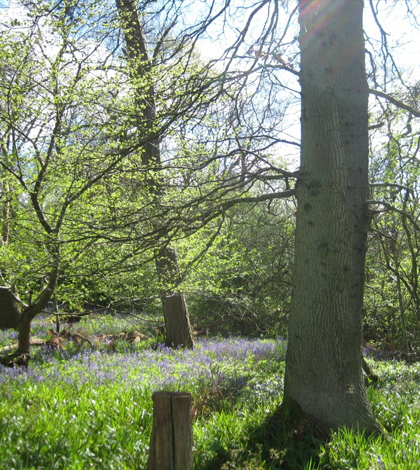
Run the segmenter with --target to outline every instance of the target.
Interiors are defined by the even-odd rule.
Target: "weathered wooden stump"
[[[153,425],[151,437],[149,460],[147,470],[193,470],[192,446],[191,393],[159,392],[153,392]]]

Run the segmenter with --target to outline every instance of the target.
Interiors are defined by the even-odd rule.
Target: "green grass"
[[[420,366],[392,362],[370,363],[380,378],[379,383],[368,387],[369,398],[376,416],[388,433],[388,438],[371,438],[345,430],[333,434],[328,441],[317,440],[308,433],[293,433],[281,427],[275,412],[281,402],[285,347],[282,341],[249,341],[237,339],[201,341],[194,351],[171,351],[150,341],[134,346],[123,342],[111,349],[68,343],[63,350],[53,351],[43,347],[34,348],[34,358],[29,372],[0,371],[0,468],[9,470],[20,469],[146,469],[152,419],[152,392],[157,389],[190,391],[193,396],[194,463],[196,469],[210,470],[341,469],[420,469]],[[127,322],[112,318],[84,319],[75,329],[87,335],[103,332],[114,334],[127,329]],[[10,344],[14,338],[8,333],[0,333],[0,347]],[[46,326],[39,324],[37,334],[43,334]]]

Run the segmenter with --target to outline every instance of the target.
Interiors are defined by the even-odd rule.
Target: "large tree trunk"
[[[166,329],[166,341],[168,345],[175,347],[181,346],[191,348],[193,347],[193,339],[185,295],[174,291],[181,281],[175,250],[166,245],[169,237],[167,233],[162,233],[161,239],[166,247],[156,252],[156,265],[160,282],[165,285],[162,297],[163,311]],[[144,140],[142,158],[142,163],[150,172],[151,177],[147,179],[150,194],[157,200],[164,190],[158,174],[161,167],[161,157],[159,140],[160,136],[155,134],[156,107],[154,86],[151,82],[147,91],[139,85],[136,91],[137,132]],[[145,34],[136,9],[133,0],[116,0],[117,7],[121,22],[125,40],[129,65],[134,84],[142,82],[141,78],[150,79],[151,60],[149,56]]]
[[[368,190],[368,90],[364,61],[364,39],[362,25],[363,0],[299,0],[301,64],[302,113],[301,120],[302,139],[300,175],[296,191],[298,201],[294,279],[286,365],[284,407],[302,412],[323,434],[342,426],[375,432],[379,429],[369,406],[362,373],[361,336],[366,238],[368,226],[367,208]]]

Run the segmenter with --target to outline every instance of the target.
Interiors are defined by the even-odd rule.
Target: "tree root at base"
[[[22,353],[18,351],[14,352],[0,357],[0,365],[10,368],[27,368],[31,359],[30,354],[26,353]]]

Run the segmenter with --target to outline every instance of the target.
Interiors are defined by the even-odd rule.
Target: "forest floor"
[[[189,391],[193,397],[194,468],[206,470],[344,469],[419,469],[420,462],[420,363],[408,364],[397,361],[368,361],[379,378],[378,383],[368,383],[368,394],[375,414],[387,433],[387,438],[374,438],[344,430],[332,435],[328,441],[317,440],[304,430],[292,433],[282,429],[276,421],[276,411],[281,403],[286,345],[284,340],[228,338],[198,338],[194,350],[172,350],[159,343],[135,318],[109,315],[86,316],[79,322],[56,333],[54,324],[46,318],[34,321],[33,334],[35,339],[29,368],[23,370],[0,368],[0,468],[11,470],[95,469],[114,470],[146,468],[152,421],[152,394],[154,390]],[[10,348],[16,339],[16,331],[0,332],[0,349]]]

